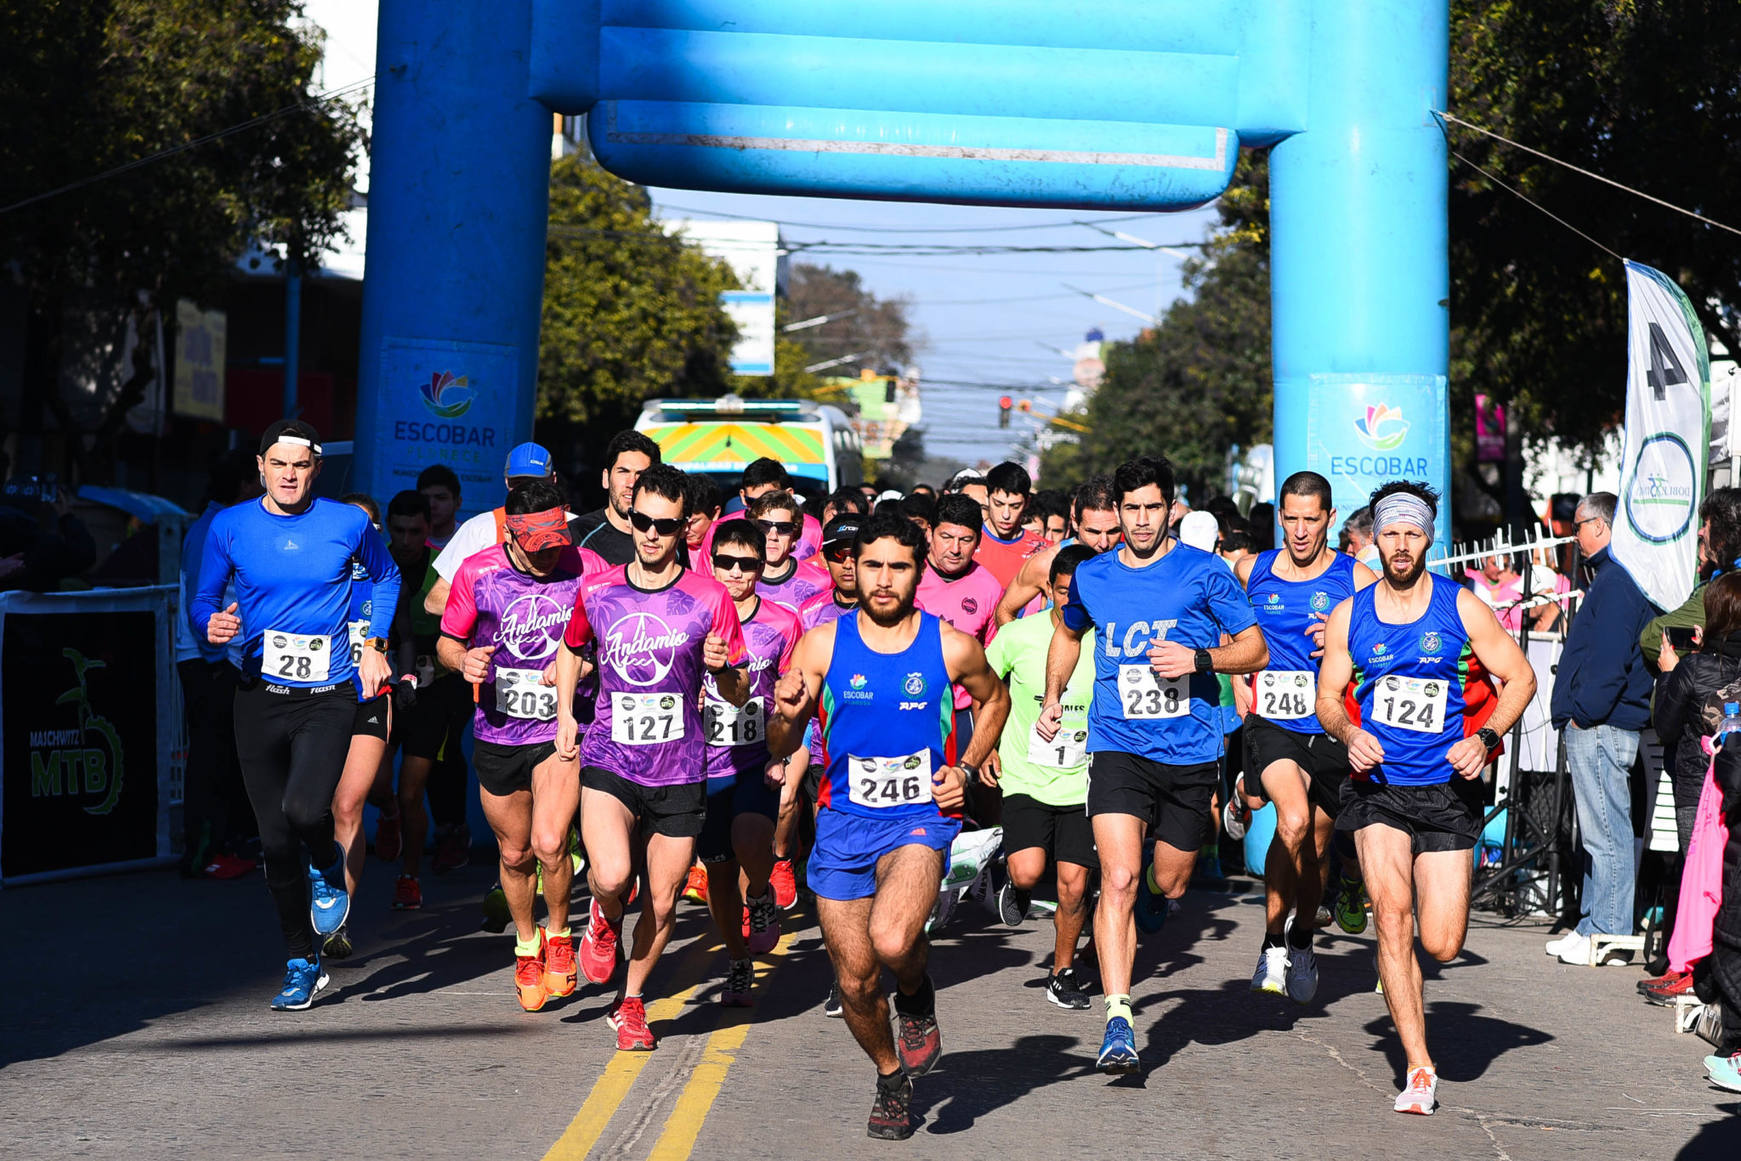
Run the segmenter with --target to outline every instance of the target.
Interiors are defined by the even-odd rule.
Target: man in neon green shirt
[[[1087,816],[1087,715],[1094,682],[1094,650],[1087,638],[1062,697],[1063,715],[1057,735],[1048,743],[1035,730],[1045,696],[1047,652],[1076,567],[1096,554],[1084,545],[1073,545],[1057,552],[1050,567],[1046,594],[1053,603],[1049,613],[1022,618],[1003,627],[986,650],[992,670],[1008,684],[1012,706],[992,760],[1003,795],[1003,840],[1009,879],[998,900],[1005,924],[1018,925],[1027,913],[1029,896],[1052,858],[1056,867],[1055,960],[1045,988],[1048,1001],[1068,1009],[1087,1010],[1091,1004],[1073,968],[1076,946],[1087,917],[1089,874],[1098,867],[1092,829]]]

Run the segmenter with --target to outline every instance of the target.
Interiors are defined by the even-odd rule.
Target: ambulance
[[[806,400],[744,399],[733,393],[714,399],[660,398],[646,402],[635,426],[660,446],[664,462],[691,473],[703,473],[713,477],[728,500],[735,495],[742,472],[749,463],[766,456],[782,463],[810,512],[819,511],[822,498],[840,486],[862,482],[862,443],[847,414],[837,407]]]

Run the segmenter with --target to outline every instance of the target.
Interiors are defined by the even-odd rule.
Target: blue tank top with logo
[[[860,614],[845,615],[837,621],[831,658],[823,682],[818,709],[826,775],[819,788],[819,807],[862,818],[881,820],[938,818],[939,811],[933,800],[932,774],[945,765],[944,748],[953,727],[953,695],[941,645],[941,621],[932,614],[922,613],[914,641],[901,653],[887,654],[869,649],[859,634]]]
[[[1377,584],[1354,594],[1349,624],[1349,649],[1353,660],[1354,692],[1360,726],[1375,737],[1385,752],[1384,762],[1361,776],[1377,783],[1408,786],[1444,784],[1455,775],[1446,757],[1452,746],[1484,725],[1494,707],[1493,683],[1474,653],[1456,607],[1460,587],[1429,574],[1419,582],[1431,585],[1429,607],[1419,619],[1402,625],[1380,621],[1374,605]]]
[[[1257,556],[1246,584],[1252,610],[1268,646],[1269,660],[1265,668],[1252,676],[1254,712],[1276,726],[1302,734],[1323,733],[1314,708],[1318,660],[1312,657],[1314,639],[1306,634],[1308,626],[1326,616],[1355,591],[1353,558],[1337,552],[1325,572],[1308,581],[1288,581],[1274,573],[1274,562],[1283,550],[1269,550]]]

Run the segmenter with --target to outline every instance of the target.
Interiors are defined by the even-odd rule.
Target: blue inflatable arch
[[[1345,514],[1380,481],[1402,475],[1448,486],[1446,147],[1431,113],[1445,105],[1449,0],[1110,0],[1070,5],[1034,0],[886,0],[878,6],[832,0],[496,0],[488,5],[381,0],[357,451],[358,483],[379,495],[405,487],[436,451],[462,473],[471,510],[498,495],[503,449],[530,435],[536,370],[552,113],[588,115],[589,140],[608,170],[643,184],[728,191],[1053,207],[1176,210],[1202,205],[1227,187],[1240,147],[1270,147],[1276,453],[1278,478],[1307,467],[1329,476]]]

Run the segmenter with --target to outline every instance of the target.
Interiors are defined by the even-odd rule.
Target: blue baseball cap
[[[534,442],[527,442],[514,447],[508,454],[504,475],[509,479],[520,478],[548,478],[552,471],[552,455],[546,448]]]

